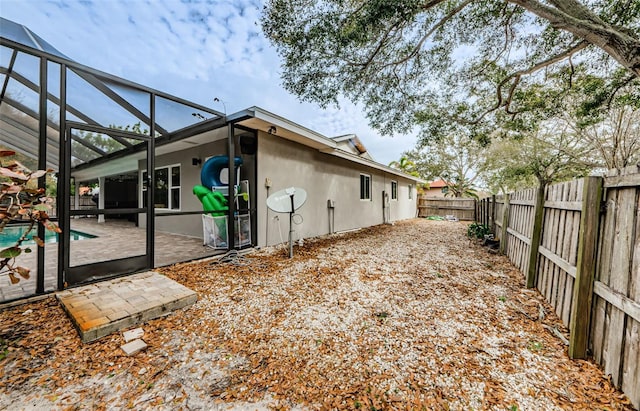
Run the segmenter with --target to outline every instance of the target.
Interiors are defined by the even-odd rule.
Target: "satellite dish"
[[[307,198],[307,193],[303,188],[291,187],[276,192],[269,196],[266,201],[268,208],[279,213],[289,213],[289,257],[293,258],[293,243],[292,239],[293,233],[293,213],[303,205]]]
[[[279,213],[290,213],[300,208],[306,202],[307,194],[303,188],[291,187],[276,192],[269,196],[266,201],[267,206],[272,210]]]

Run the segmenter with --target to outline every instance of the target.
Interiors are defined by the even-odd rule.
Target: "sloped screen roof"
[[[42,51],[55,56],[67,59],[69,58],[60,52],[55,48],[25,26],[6,19],[1,17],[0,18],[0,36],[31,48]]]
[[[135,140],[128,140],[122,135],[133,134],[151,137],[152,129],[154,138],[170,139],[178,131],[183,132],[198,123],[208,120],[220,120],[225,117],[222,113],[99,71],[74,62],[26,27],[0,17],[0,144],[6,147],[37,158],[41,132],[40,121],[46,117],[46,137],[52,153],[58,152],[61,119],[76,129],[86,128],[92,135],[74,131],[71,137],[74,146],[82,147],[74,152],[83,157],[71,159],[72,167],[81,165],[85,167],[111,157],[137,151]],[[59,160],[56,155],[47,155],[47,163],[55,168]],[[41,90],[46,92],[46,105],[42,105]],[[66,109],[61,117],[61,107]],[[118,130],[117,134],[107,131]]]

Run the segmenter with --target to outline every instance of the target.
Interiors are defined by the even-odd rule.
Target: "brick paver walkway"
[[[77,329],[83,342],[92,341],[119,330],[151,320],[169,312],[195,303],[197,299],[197,294],[186,287],[156,272],[150,271],[79,287],[57,293],[57,297],[70,317]]]
[[[70,221],[72,229],[91,234],[98,237],[72,242],[70,252],[72,266],[144,254],[146,229],[135,227],[132,223],[116,220],[108,220],[104,223],[99,224],[95,219],[83,218]],[[156,231],[155,236],[155,268],[176,263],[212,256],[224,252],[204,246],[201,238],[190,237]],[[27,280],[22,279],[19,284],[11,285],[8,276],[0,277],[0,303],[36,295],[36,251],[19,257],[18,264],[32,270],[31,278]],[[58,249],[56,243],[47,243],[44,248],[45,256],[45,292],[55,291],[57,284],[57,275]]]

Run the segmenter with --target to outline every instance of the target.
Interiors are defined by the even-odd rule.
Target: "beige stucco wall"
[[[424,195],[428,196],[429,197],[433,197],[444,198],[445,196],[446,195],[442,192],[442,188],[430,188],[429,190],[425,190]]]
[[[170,165],[181,164],[181,202],[179,211],[202,211],[202,205],[198,199],[192,192],[194,185],[200,184],[200,174],[202,165],[192,166],[192,158],[200,158],[204,162],[206,157],[226,154],[226,140],[219,140],[214,142],[188,149],[162,155],[156,157],[155,162],[156,168]],[[184,215],[180,216],[164,216],[156,217],[156,230],[180,234],[202,238],[202,217],[198,215]],[[141,171],[146,167],[146,161],[141,161],[138,166]],[[146,227],[146,221],[142,215],[140,221],[140,227]],[[171,211],[158,209],[157,212],[165,213]]]
[[[285,188],[293,186],[304,188],[308,193],[307,203],[297,211],[304,219],[302,225],[295,225],[296,233],[293,238],[300,236],[306,238],[329,233],[329,210],[327,206],[327,199],[335,200],[335,231],[349,230],[383,223],[383,210],[382,191],[391,192],[391,180],[398,181],[398,200],[389,201],[391,222],[416,216],[416,194],[415,183],[409,180],[315,150],[270,134],[260,132],[258,139],[257,218],[258,236],[258,246],[277,244],[288,239],[288,214],[279,214],[267,209],[266,200],[268,195]],[[371,201],[360,200],[360,173],[370,174],[372,183]],[[265,185],[265,178],[271,179],[272,185],[268,191]],[[409,199],[408,184],[413,186],[412,200]]]
[[[327,206],[327,199],[335,200],[334,231],[343,231],[384,223],[382,194],[383,190],[391,195],[391,181],[398,181],[398,200],[389,200],[389,212],[390,222],[415,217],[417,207],[415,182],[334,156],[276,136],[260,132],[258,136],[257,182],[252,200],[256,209],[257,238],[253,240],[260,246],[277,244],[287,240],[289,227],[288,214],[279,214],[267,209],[266,204],[267,195],[291,186],[302,187],[308,192],[307,202],[298,212],[303,218],[302,224],[294,226],[296,231],[294,238],[307,238],[329,233],[329,210]],[[207,156],[226,154],[226,140],[220,140],[208,144],[155,157],[156,167],[181,164],[181,206],[179,211],[201,211],[202,207],[198,199],[192,193],[193,186],[200,183],[200,166],[193,166],[190,161],[194,156],[204,160]],[[182,234],[202,238],[202,224],[200,215],[185,215],[181,216],[162,216],[156,218],[156,230]],[[371,175],[372,188],[370,200],[360,200],[360,173]],[[243,179],[253,171],[249,160],[242,167]],[[265,178],[271,179],[272,185],[267,193]],[[413,187],[413,198],[409,200],[409,184]],[[143,228],[146,221],[142,215],[139,222]],[[145,163],[140,161],[140,170],[144,168]],[[156,210],[163,213],[169,210]]]

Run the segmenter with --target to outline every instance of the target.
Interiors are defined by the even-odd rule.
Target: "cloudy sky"
[[[281,88],[279,59],[262,33],[258,22],[264,0],[63,0],[57,1],[35,0],[0,0],[0,16],[28,27],[67,56],[80,63],[221,111],[231,113],[256,105],[328,136],[356,133],[377,161],[386,164],[399,158],[402,152],[413,147],[415,140],[412,136],[383,137],[367,126],[367,121],[357,107],[344,101],[339,108],[321,109],[315,105],[302,103]],[[214,102],[214,97],[225,103]]]

